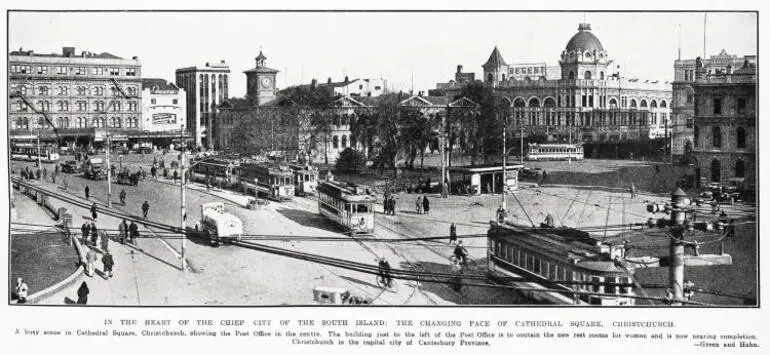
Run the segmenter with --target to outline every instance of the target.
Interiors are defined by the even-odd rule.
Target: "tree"
[[[396,94],[389,94],[381,96],[374,110],[372,118],[378,134],[374,144],[376,152],[376,165],[382,169],[386,164],[391,166],[395,169],[398,159],[403,151],[401,145],[402,141],[398,124],[400,113],[399,103],[402,99],[402,93]]]
[[[475,156],[482,155],[485,157],[496,149],[495,144],[500,131],[500,123],[495,119],[496,95],[492,87],[479,81],[476,81],[463,87],[459,95],[454,98],[457,99],[464,97],[476,102],[480,107],[476,115],[454,115],[453,119],[458,120],[450,124],[454,127],[458,127],[458,133],[462,150],[471,156],[471,165],[475,165]]]
[[[420,169],[421,175],[424,167],[424,153],[431,141],[437,137],[440,122],[437,122],[436,116],[426,114],[417,108],[403,108],[401,114],[401,127],[400,134],[404,143],[408,150],[409,160],[409,167],[413,169],[416,156],[419,153],[421,159]]]
[[[335,166],[335,170],[342,171],[354,172],[358,172],[362,170],[366,167],[366,159],[363,153],[357,150],[349,148],[347,148],[341,152],[336,162]]]

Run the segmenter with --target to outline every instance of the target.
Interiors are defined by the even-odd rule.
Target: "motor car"
[[[68,160],[60,164],[62,172],[67,173],[80,173],[82,169],[82,165],[79,161],[73,160]]]

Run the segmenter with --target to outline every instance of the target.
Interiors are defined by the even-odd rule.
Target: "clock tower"
[[[245,71],[247,78],[247,97],[252,100],[259,106],[276,98],[276,81],[275,83],[276,74],[280,71],[264,66],[267,58],[260,49],[259,55],[255,58],[256,64],[255,68]]]

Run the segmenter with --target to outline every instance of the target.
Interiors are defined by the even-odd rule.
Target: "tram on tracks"
[[[240,163],[236,160],[220,158],[214,158],[208,157],[206,158],[195,158],[190,160],[190,179],[195,182],[205,183],[208,182],[225,187],[229,187],[238,182],[238,171]]]
[[[37,145],[33,143],[12,143],[11,148],[11,160],[30,161],[37,161],[39,156],[41,161],[49,163],[58,162],[60,158],[60,155],[54,148],[46,146],[40,146],[39,150]]]
[[[352,234],[371,234],[374,230],[374,213],[373,204],[377,201],[374,197],[368,194],[365,186],[349,184],[343,182],[331,181],[322,181],[317,188],[319,214],[333,221],[344,228],[348,232]]]
[[[289,167],[294,175],[295,194],[299,196],[304,196],[316,194],[319,172],[317,167],[307,164],[289,164]]]
[[[549,160],[584,160],[584,155],[583,146],[579,144],[548,144],[530,143],[525,158],[530,161]]]
[[[293,181],[294,175],[288,166],[268,163],[261,163],[245,162],[239,168],[239,178],[241,186],[246,194],[250,193],[260,197],[264,197],[278,201],[292,200],[295,193],[295,186]]]
[[[571,228],[533,228],[506,223],[502,224],[493,221],[488,233],[487,268],[490,280],[530,289],[543,289],[543,291],[521,291],[526,297],[543,303],[581,305],[631,306],[635,304],[634,293],[632,280],[633,268],[627,268],[619,264],[624,258],[625,251],[622,245],[615,246],[602,243],[585,232]],[[534,281],[503,281],[507,278],[526,278]],[[558,283],[576,281],[585,283]],[[575,293],[571,291],[592,293],[588,294]],[[554,289],[564,291],[545,291]]]

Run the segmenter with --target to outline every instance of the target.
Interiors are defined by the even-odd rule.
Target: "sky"
[[[267,66],[280,70],[277,79],[279,88],[310,82],[314,78],[325,83],[329,77],[340,82],[346,74],[350,79],[384,77],[397,89],[429,90],[437,83],[452,80],[458,63],[481,79],[483,65],[496,45],[508,64],[542,62],[555,66],[563,49],[585,19],[610,55],[627,75],[646,80],[672,81],[673,77],[673,62],[677,57],[681,28],[681,54],[684,59],[703,55],[704,13],[495,12],[413,12],[409,13],[293,12],[63,12],[55,13],[13,12],[9,16],[9,50],[22,48],[40,53],[60,53],[63,46],[76,46],[76,51],[107,52],[126,58],[139,56],[143,66],[143,77],[174,80],[174,69],[225,60],[231,67],[230,97],[242,97],[245,93],[245,71],[255,66],[254,60],[261,48],[267,57]],[[705,27],[707,56],[714,55],[723,49],[737,55],[757,54],[757,19],[755,13],[708,13]]]

